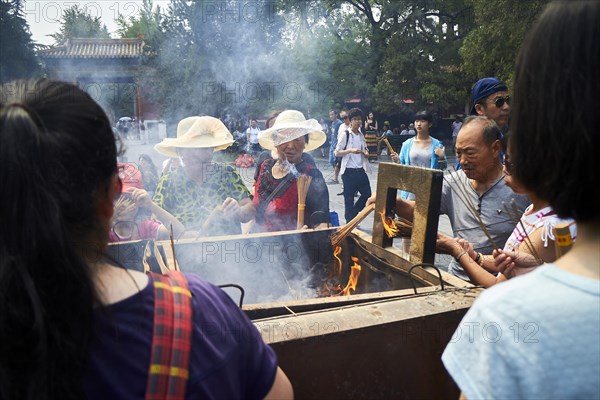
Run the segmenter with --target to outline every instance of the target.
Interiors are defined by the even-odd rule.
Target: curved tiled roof
[[[41,58],[88,58],[92,59],[105,58],[137,58],[142,56],[144,44],[143,39],[103,39],[81,38],[69,38],[64,45],[53,47],[43,50],[39,50],[38,53]]]

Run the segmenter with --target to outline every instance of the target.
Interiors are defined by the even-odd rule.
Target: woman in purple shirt
[[[169,349],[170,342],[155,344],[155,312],[165,301],[156,297],[162,276],[126,270],[104,255],[115,198],[121,190],[116,161],[118,153],[109,122],[103,110],[84,92],[72,84],[43,80],[9,82],[0,87],[0,188],[3,192],[0,209],[0,294],[0,399],[143,399],[151,392],[148,377],[166,369],[173,376],[173,364],[149,364],[156,348]],[[189,362],[185,374],[176,374],[183,382],[180,398],[292,398],[292,388],[285,374],[278,368],[275,354],[262,340],[257,330],[239,308],[219,289],[193,275],[181,276],[187,290],[177,293],[174,286],[166,286],[174,293],[188,294],[188,318],[175,317],[176,322],[184,321],[190,332]]]

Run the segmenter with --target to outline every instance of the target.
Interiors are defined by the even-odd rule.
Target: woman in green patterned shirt
[[[158,205],[169,212],[182,222],[188,231],[197,231],[200,236],[211,236],[235,234],[241,233],[241,224],[250,221],[255,216],[255,209],[250,197],[250,193],[237,171],[231,166],[213,163],[213,154],[230,146],[234,141],[233,136],[221,121],[209,116],[196,116],[186,118],[180,121],[177,128],[177,138],[166,138],[154,148],[162,154],[180,159],[182,168],[162,176],[158,184],[153,200]]]

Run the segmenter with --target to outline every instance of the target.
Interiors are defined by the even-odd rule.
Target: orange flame
[[[347,284],[345,288],[339,293],[335,296],[347,296],[351,295],[350,290],[355,291],[359,276],[361,272],[361,267],[358,263],[358,258],[353,256],[352,257],[351,257],[354,262],[354,264],[351,268],[350,276]]]
[[[384,211],[380,212],[380,213],[383,224],[384,230],[386,234],[389,238],[393,238],[397,235],[399,231],[394,222],[393,219],[389,218],[386,217]]]
[[[337,277],[341,276],[342,268],[342,262],[338,255],[340,255],[342,251],[342,247],[341,246],[337,246],[334,250],[333,256],[337,261],[337,268],[335,272],[335,274],[332,270],[332,278],[334,274]]]
[[[342,287],[339,282],[339,278],[342,272],[342,261],[339,256],[342,251],[342,246],[336,246],[333,253],[334,259],[329,267],[328,278],[322,284],[318,291],[320,297],[327,297],[336,295],[342,291]]]

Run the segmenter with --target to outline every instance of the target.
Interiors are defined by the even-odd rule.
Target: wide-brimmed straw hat
[[[155,145],[155,150],[164,155],[177,158],[178,156],[176,148],[212,148],[217,151],[225,149],[235,142],[233,137],[227,128],[219,119],[208,116],[194,116],[182,119],[178,124],[177,129],[177,138],[166,138],[162,142]]]
[[[292,110],[287,110],[280,113],[277,117],[272,127],[262,131],[259,134],[259,142],[262,147],[266,149],[273,150],[277,146],[288,142],[308,134],[309,138],[308,142],[305,147],[304,151],[310,151],[319,147],[325,143],[326,137],[319,122],[315,119],[306,120],[305,116],[300,111]]]

